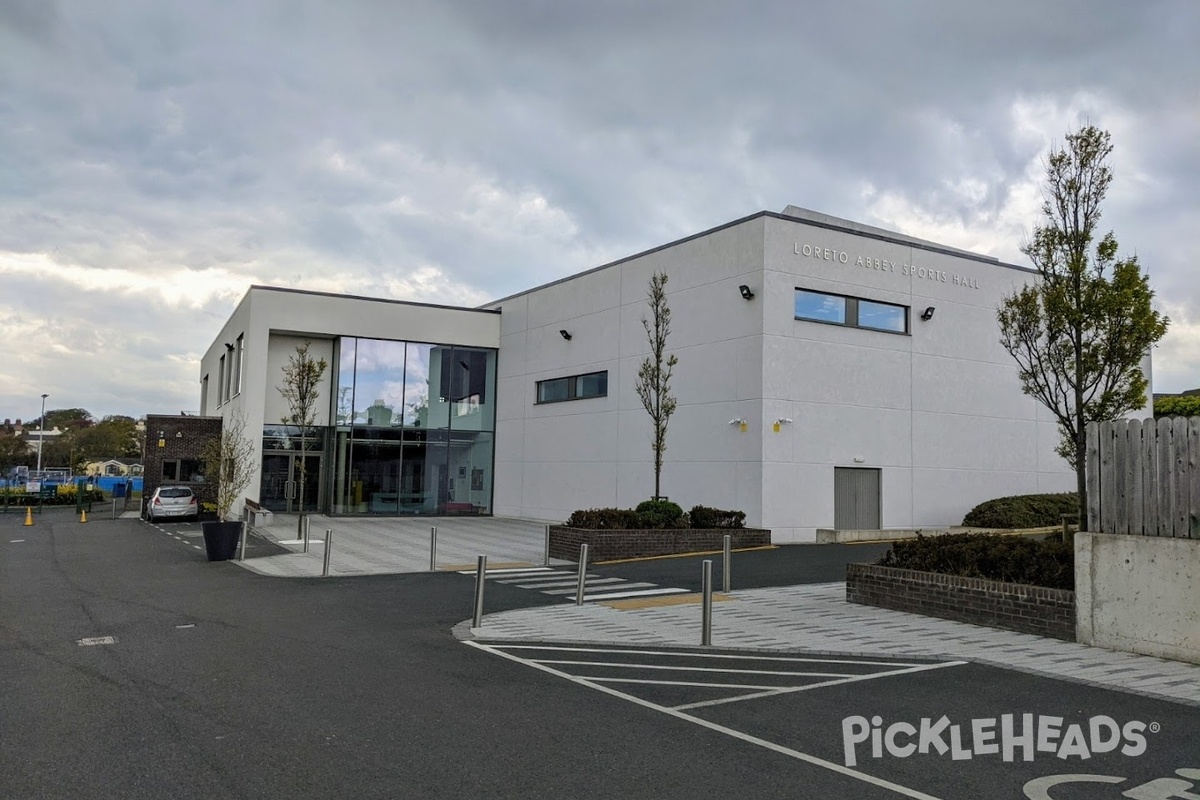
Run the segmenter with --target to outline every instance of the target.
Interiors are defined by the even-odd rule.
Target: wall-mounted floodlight
[[[569,341],[572,339],[572,334],[565,329],[560,329],[559,332],[563,339]]]
[[[920,318],[925,321],[929,321],[934,317],[935,307],[929,306],[921,313]]]
[[[729,421],[728,425],[738,425],[741,432],[745,432],[747,430],[748,426],[747,420],[742,418],[734,418]]]
[[[790,424],[794,421],[790,418],[780,418],[775,421],[775,424]]]
[[[747,300],[751,300],[755,296],[748,285],[743,284],[738,287],[741,295],[743,299]]]

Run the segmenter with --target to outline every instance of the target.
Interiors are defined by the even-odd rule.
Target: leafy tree
[[[91,426],[94,422],[92,416],[86,409],[78,408],[48,410],[45,415],[45,426],[48,431],[56,427],[62,430],[85,428]]]
[[[1154,401],[1154,417],[1173,416],[1200,416],[1200,395],[1186,395],[1184,396],[1172,396],[1159,398]]]
[[[306,441],[310,428],[315,425],[320,383],[328,367],[327,361],[323,358],[315,359],[309,354],[311,342],[307,340],[297,347],[283,368],[283,383],[278,390],[287,403],[289,413],[281,422],[299,427],[301,442],[301,457],[298,461],[299,473],[299,507],[302,512],[305,508],[306,462]]]
[[[25,439],[12,435],[0,435],[0,472],[5,472],[13,466],[32,466],[31,452]]]
[[[79,460],[83,463],[102,459],[138,456],[141,452],[139,432],[134,421],[128,417],[106,417],[99,422],[87,428],[62,434],[71,437],[79,454]]]
[[[1017,362],[1022,390],[1049,408],[1057,422],[1061,438],[1057,451],[1076,471],[1082,521],[1086,512],[1085,445],[1087,423],[1114,419],[1144,406],[1148,381],[1140,367],[1142,358],[1167,331],[1168,319],[1154,310],[1148,276],[1142,272],[1136,256],[1118,259],[1115,235],[1108,231],[1094,246],[1103,201],[1113,176],[1105,161],[1112,150],[1109,133],[1092,126],[1066,136],[1067,147],[1051,154],[1047,162],[1043,222],[1022,249],[1038,270],[1039,279],[1003,300],[997,314],[1003,345]]]
[[[653,322],[643,317],[642,321],[652,353],[642,362],[634,388],[646,411],[650,415],[653,427],[652,448],[654,456],[655,475],[654,500],[661,498],[660,489],[663,454],[666,449],[666,436],[669,419],[675,411],[677,403],[670,391],[672,372],[678,361],[675,355],[665,356],[665,348],[670,329],[671,312],[666,300],[665,287],[669,277],[665,274],[656,272],[651,276],[648,302]]]

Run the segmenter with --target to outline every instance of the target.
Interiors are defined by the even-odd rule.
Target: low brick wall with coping
[[[743,548],[771,545],[771,530],[746,528],[700,529],[664,529],[634,530],[620,529],[602,530],[584,529],[551,525],[550,530],[550,557],[577,561],[581,544],[589,544],[589,562],[602,561],[719,550],[723,549],[723,536],[732,535],[732,548]]]
[[[847,601],[1074,642],[1076,638],[1075,593],[1071,591],[868,564],[848,564],[847,569]]]

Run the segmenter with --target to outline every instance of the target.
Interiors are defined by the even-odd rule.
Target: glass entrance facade
[[[332,464],[330,512],[337,514],[490,514],[492,506],[496,349],[346,337],[337,344],[332,441],[326,456]]]

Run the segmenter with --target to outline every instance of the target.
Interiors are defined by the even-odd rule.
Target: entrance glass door
[[[262,463],[262,476],[259,503],[269,510],[286,513],[315,512],[320,508],[321,466],[321,455],[302,455],[290,453],[264,453]],[[303,470],[301,462],[303,457]]]

